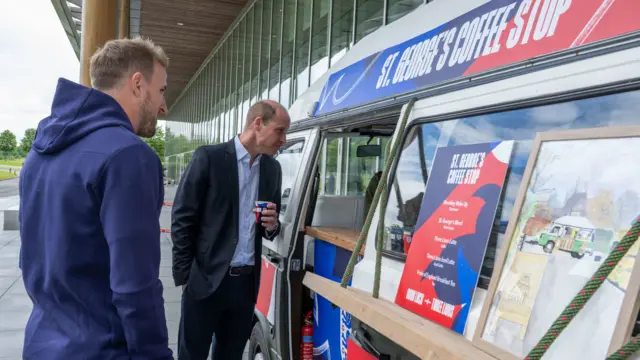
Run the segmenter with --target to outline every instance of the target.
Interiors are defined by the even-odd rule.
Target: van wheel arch
[[[549,254],[552,253],[553,250],[555,246],[555,242],[553,240],[549,240],[543,247],[543,250],[544,252]]]

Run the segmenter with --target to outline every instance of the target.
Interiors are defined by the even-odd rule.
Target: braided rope
[[[382,204],[378,227],[378,231],[376,239],[376,258],[373,293],[374,298],[378,299],[381,273],[381,258],[384,228],[384,216],[388,200],[387,183],[388,176],[402,140],[408,118],[412,108],[416,100],[411,98],[406,107],[400,122],[397,126],[397,135],[395,141],[389,142],[385,151],[387,155],[383,172],[377,187],[365,221],[341,281],[341,287],[346,288],[348,283],[352,277],[354,268],[358,257],[365,242],[378,204],[382,196]]]
[[[611,252],[592,277],[578,294],[574,298],[547,331],[547,333],[541,338],[536,346],[530,351],[525,360],[539,360],[561,333],[575,317],[585,304],[602,284],[629,249],[637,240],[640,233],[640,217],[635,222],[614,251]],[[610,360],[621,360],[625,359],[636,351],[640,345],[637,338],[633,338],[619,350],[608,358]]]
[[[640,334],[639,336],[634,337],[622,347],[607,358],[607,360],[624,360],[628,358],[640,349]]]

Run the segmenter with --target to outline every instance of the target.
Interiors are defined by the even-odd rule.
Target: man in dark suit
[[[172,217],[173,261],[173,275],[175,284],[183,288],[181,321],[178,339],[178,360],[206,360],[214,332],[216,337],[215,359],[240,360],[246,343],[252,331],[254,307],[258,296],[261,265],[262,238],[273,239],[279,234],[278,212],[281,200],[281,165],[272,157],[285,142],[290,120],[287,110],[276,102],[265,100],[255,104],[249,110],[243,132],[230,141],[216,145],[201,146],[195,152],[181,179],[174,201]],[[254,211],[257,201],[268,201],[268,207],[262,212],[258,223]]]

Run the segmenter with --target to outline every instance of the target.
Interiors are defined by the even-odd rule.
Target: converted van
[[[551,253],[557,246],[557,249],[569,252],[574,257],[581,258],[586,254],[593,255],[593,245],[595,238],[596,228],[587,218],[575,216],[564,216],[553,221],[543,233],[538,237],[538,244],[543,248],[546,253]]]
[[[249,346],[251,359],[299,359],[305,315],[313,313],[315,357],[325,359],[355,359],[365,353],[372,359],[523,359],[547,327],[526,318],[521,324],[503,324],[492,349],[476,345],[475,339],[484,337],[481,307],[495,271],[496,254],[506,243],[505,232],[536,134],[546,131],[640,125],[640,35],[636,1],[554,0],[437,0],[421,6],[399,20],[381,28],[359,41],[290,107],[292,125],[286,143],[276,157],[283,166],[281,233],[274,241],[263,240],[262,276],[255,323]],[[513,151],[479,276],[468,311],[468,320],[460,334],[414,315],[394,304],[409,249],[415,245],[414,231],[437,150],[441,147],[514,140]],[[602,359],[609,352],[617,317],[600,317],[583,331],[572,326],[545,359]],[[397,140],[400,147],[388,173],[387,206],[371,207],[372,197],[385,166],[388,144]],[[375,212],[347,289],[336,291],[351,257],[369,212]],[[384,219],[379,299],[372,299],[376,264],[376,240],[379,220]],[[559,302],[548,309],[557,313],[568,304]],[[351,344],[358,344],[358,355],[349,352]],[[636,261],[635,254],[624,261]]]

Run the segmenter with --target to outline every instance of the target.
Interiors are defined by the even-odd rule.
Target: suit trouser
[[[182,293],[182,309],[178,338],[178,360],[207,360],[212,343],[212,337],[215,332],[216,343],[213,355],[215,359],[234,360],[241,360],[246,343],[250,336],[252,329],[255,303],[254,302],[254,274],[234,276],[227,274],[214,294],[202,300],[195,300],[187,289]]]

